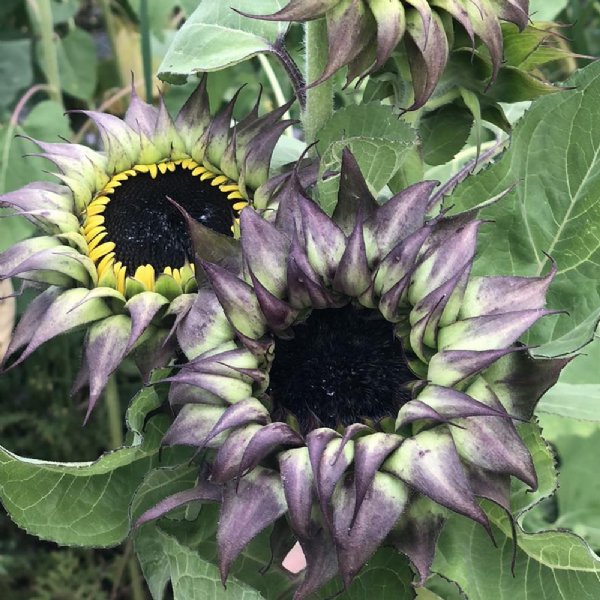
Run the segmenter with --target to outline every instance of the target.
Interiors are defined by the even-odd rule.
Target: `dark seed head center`
[[[271,367],[268,393],[273,400],[275,417],[283,419],[288,411],[296,416],[304,433],[320,426],[335,427],[339,425],[344,426],[367,419],[378,420],[388,416],[395,417],[401,405],[411,399],[407,383],[416,379],[404,360],[401,345],[394,333],[392,324],[384,319],[375,311],[348,306],[340,309],[313,310],[307,320],[293,327],[294,339],[276,339],[274,362]]]
[[[104,210],[104,226],[107,232],[106,241],[115,242],[115,257],[133,273],[138,266],[151,264],[158,273],[167,267],[178,268],[194,258],[191,239],[183,216],[167,197],[178,203],[189,215],[200,223],[220,233],[231,236],[234,217],[231,205],[226,196],[218,187],[210,185],[210,180],[202,181],[189,171],[178,166],[173,172],[160,173],[153,179],[149,173],[140,173],[123,181],[121,186],[116,188]]]

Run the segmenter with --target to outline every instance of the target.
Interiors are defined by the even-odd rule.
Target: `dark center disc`
[[[106,240],[116,243],[115,259],[125,265],[130,273],[140,266],[151,264],[157,272],[161,272],[167,267],[178,268],[184,265],[186,261],[193,262],[193,249],[188,229],[181,213],[167,200],[167,196],[175,201],[200,223],[222,234],[231,236],[234,217],[230,203],[217,186],[211,186],[209,181],[201,181],[188,170],[178,167],[173,172],[159,173],[154,180],[149,174],[140,173],[122,182],[121,186],[116,188],[104,210],[104,226],[108,233]]]
[[[275,356],[270,373],[270,383],[267,392],[274,402],[274,417],[282,420],[288,411],[297,417],[303,432],[322,426],[334,428],[339,425],[348,425],[366,419],[379,420],[387,416],[395,417],[400,407],[410,399],[410,391],[406,384],[416,379],[403,358],[401,344],[394,335],[393,326],[374,311],[347,306],[340,309],[313,310],[307,320],[293,327],[294,339],[276,339]]]

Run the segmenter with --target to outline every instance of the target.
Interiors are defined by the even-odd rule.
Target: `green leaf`
[[[536,410],[539,412],[547,413],[569,418],[600,422],[600,384],[572,384],[559,382],[545,394],[538,405]]]
[[[536,21],[550,21],[555,19],[559,14],[568,4],[568,0],[530,0],[529,9],[530,18]]]
[[[538,600],[543,599],[580,600],[584,599],[595,600],[600,589],[600,562],[581,538],[566,532],[550,531],[528,535],[519,530],[514,577],[511,572],[512,546],[508,517],[495,506],[487,513],[494,525],[493,532],[498,547],[494,547],[490,539],[481,526],[459,516],[452,516],[446,524],[438,543],[433,569],[437,573],[457,583],[470,600]]]
[[[351,584],[347,592],[340,595],[336,595],[344,588],[341,581],[338,577],[325,586],[316,594],[317,598],[325,600],[334,597],[340,600],[411,600],[417,597],[415,589],[412,585],[414,575],[409,566],[408,560],[404,556],[389,548],[382,548],[375,553]]]
[[[0,40],[0,80],[3,84],[0,88],[0,115],[12,106],[18,94],[33,83],[33,70],[30,57],[31,53],[32,43],[30,39],[14,39],[10,40]]]
[[[542,398],[537,407],[537,412],[557,415],[569,418],[600,422],[600,387],[597,367],[600,362],[600,339],[597,339],[582,349],[580,354],[575,357],[562,372],[558,383],[549,390]]]
[[[372,193],[377,196],[398,171],[409,152],[416,143],[416,132],[405,122],[399,119],[393,112],[392,107],[373,103],[356,106],[348,106],[336,112],[318,134],[318,150],[321,157],[320,169],[321,175],[328,171],[339,172],[342,150],[347,147],[352,151]],[[332,212],[337,201],[337,192],[339,185],[339,175],[318,182],[319,202],[325,211]]]
[[[184,82],[187,76],[199,72],[219,70],[250,58],[260,53],[270,51],[277,38],[285,34],[288,24],[246,18],[235,12],[233,8],[253,14],[268,14],[276,12],[287,3],[283,0],[234,0],[226,2],[214,2],[214,0],[201,0],[197,8],[177,33],[158,70],[158,75],[162,80],[177,84]]]
[[[47,173],[51,163],[41,158],[28,156],[24,158],[24,155],[39,152],[38,147],[28,140],[20,137],[14,137],[16,133],[29,136],[35,139],[46,141],[59,141],[59,136],[70,137],[71,133],[68,119],[63,113],[63,109],[58,103],[48,100],[44,100],[35,105],[20,126],[11,124],[0,127],[0,194],[10,191],[36,180],[57,180]]]
[[[32,181],[55,179],[47,174],[48,161],[41,158],[33,157],[24,158],[25,154],[37,152],[38,148],[27,139],[14,137],[16,133],[27,135],[35,139],[47,141],[58,141],[58,136],[70,137],[71,133],[68,118],[64,115],[62,106],[47,99],[36,104],[20,126],[0,126],[0,193],[13,190]],[[13,244],[30,236],[35,231],[35,227],[22,217],[0,218],[0,252]],[[0,216],[13,212],[0,208]]]
[[[31,534],[60,544],[97,547],[113,546],[119,543],[127,536],[129,529],[128,509],[132,496],[147,472],[157,463],[159,445],[166,426],[165,417],[161,415],[148,420],[144,440],[138,439],[135,444],[105,454],[95,462],[81,463],[63,463],[47,462],[18,456],[0,447],[0,499],[13,521]],[[133,401],[129,413],[133,415],[142,408],[158,406],[159,402],[153,389],[145,388]]]
[[[54,24],[64,23],[75,17],[80,8],[79,0],[52,0],[51,10]]]
[[[600,429],[591,436],[587,438],[573,435],[560,436],[554,441],[561,463],[560,486],[556,494],[556,499],[558,510],[558,519],[553,523],[553,527],[568,528],[585,539],[595,548],[600,548],[600,479],[597,475],[597,458],[600,452]]]
[[[91,35],[79,28],[74,28],[64,38],[57,40],[56,47],[61,87],[66,93],[80,99],[91,100],[95,91],[97,80],[97,61],[95,44]],[[43,70],[47,63],[40,57],[44,49],[39,43],[36,48],[38,59],[38,63]]]
[[[519,435],[526,445],[532,457],[538,480],[538,487],[534,492],[525,484],[516,479],[512,479],[511,505],[516,518],[520,520],[529,510],[553,494],[558,486],[558,476],[555,465],[555,457],[549,445],[542,436],[540,427],[535,423],[525,423],[518,426]]]
[[[448,105],[425,115],[421,121],[419,128],[419,133],[422,141],[423,155],[424,161],[430,165],[441,165],[452,159],[465,144],[473,124],[473,117],[469,111],[454,105]]]
[[[147,525],[135,535],[136,551],[154,600],[162,599],[166,585],[170,581],[172,585],[174,600],[241,600],[258,600],[263,598],[260,593],[230,575],[226,588],[222,587],[218,567],[202,559],[197,552],[181,543],[174,537],[155,525]]]
[[[274,149],[270,166],[272,170],[277,170],[287,164],[296,162],[306,147],[305,143],[289,136],[285,135],[285,136],[280,137]]]
[[[185,508],[173,511],[156,523],[145,524],[134,534],[135,547],[154,598],[161,598],[167,582],[179,576],[170,568],[164,557],[170,552],[186,552],[195,565],[204,564],[207,572],[216,574],[217,588],[221,586],[217,568],[217,554],[216,533],[219,514],[217,504],[193,502]],[[277,565],[273,565],[265,574],[261,570],[270,563],[271,555],[269,538],[270,528],[257,536],[246,548],[238,560],[233,564],[231,572],[233,580],[269,597],[281,594],[293,586],[293,579]],[[193,487],[198,474],[198,466],[185,464],[174,468],[159,468],[149,473],[139,487],[131,504],[132,521],[165,497]],[[197,597],[212,598],[214,584],[202,580],[199,584],[206,595]],[[166,545],[156,541],[156,529],[173,540]],[[234,596],[218,595],[214,598],[229,598]],[[227,594],[231,590],[228,579]],[[182,600],[188,600],[188,596],[181,596]]]
[[[575,351],[590,340],[590,332],[595,326],[592,315],[600,308],[600,287],[598,283],[598,264],[600,260],[600,113],[597,100],[600,94],[600,63],[595,63],[579,72],[572,82],[577,88],[537,100],[517,124],[510,147],[496,164],[481,173],[466,180],[447,201],[456,211],[466,209],[515,185],[516,189],[507,197],[481,212],[481,216],[495,222],[482,228],[475,272],[482,274],[511,274],[538,275],[548,272],[551,263],[546,253],[553,257],[558,266],[558,273],[549,290],[548,301],[550,307],[565,310],[569,313],[543,319],[529,336],[528,343],[552,342],[567,336],[578,326],[583,326],[560,350],[560,354]]]
[[[159,2],[148,2],[147,6],[150,28],[155,35],[161,36],[164,30],[169,28],[169,21],[173,16],[175,9],[182,4],[181,0],[162,0]],[[141,12],[141,0],[128,0],[129,6],[134,11],[139,21]],[[197,0],[194,3],[194,8],[197,4]]]

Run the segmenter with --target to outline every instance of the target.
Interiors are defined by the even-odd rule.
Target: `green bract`
[[[291,0],[283,9],[271,15],[245,15],[256,18],[283,21],[308,21],[325,17],[327,21],[329,58],[322,75],[310,85],[316,85],[330,77],[342,67],[348,66],[347,82],[363,77],[381,68],[398,45],[403,41],[408,57],[414,91],[413,109],[420,108],[432,94],[445,68],[452,45],[454,21],[464,29],[474,46],[477,37],[482,41],[490,55],[492,64],[491,81],[495,80],[502,61],[503,41],[500,20],[513,22],[521,29],[527,27],[529,0]]]
[[[428,576],[437,540],[449,510],[464,515],[491,530],[478,498],[490,499],[510,513],[510,480],[513,475],[535,489],[537,480],[531,457],[513,422],[530,419],[539,397],[555,382],[566,359],[535,360],[517,340],[536,321],[550,312],[544,309],[545,294],[555,270],[542,277],[471,277],[479,222],[475,210],[453,216],[427,217],[439,198],[432,196],[435,182],[422,182],[403,190],[380,207],[372,197],[351,153],[344,151],[338,203],[331,218],[307,197],[295,177],[285,183],[275,221],[269,222],[250,209],[241,211],[242,268],[232,270],[206,261],[202,264],[219,302],[197,302],[191,312],[201,313],[204,326],[187,352],[194,358],[171,377],[170,400],[179,413],[163,440],[166,445],[190,445],[207,452],[208,477],[201,477],[196,488],[168,498],[142,516],[140,524],[195,499],[222,502],[218,533],[220,570],[224,581],[235,558],[258,532],[278,520],[302,546],[308,568],[294,597],[304,599],[339,572],[346,587],[377,548],[388,543],[410,558],[421,582]]]
[[[210,117],[205,76],[174,120],[162,101],[158,110],[140,100],[134,92],[124,121],[108,113],[84,112],[100,130],[105,152],[99,152],[78,144],[36,142],[46,158],[56,165],[59,183],[33,183],[0,197],[0,205],[14,209],[39,227],[44,235],[17,243],[0,256],[0,280],[15,277],[47,287],[27,308],[13,335],[5,360],[20,364],[45,341],[77,327],[88,327],[83,364],[75,387],[89,386],[91,411],[108,378],[127,354],[133,351],[144,374],[171,357],[177,340],[185,347],[189,323],[184,333],[177,327],[196,297],[195,259],[188,225],[195,224],[193,235],[198,255],[215,261],[215,248],[233,243],[233,237],[239,233],[238,211],[254,202],[265,208],[270,202],[270,188],[266,187],[272,151],[282,132],[292,121],[280,121],[289,104],[259,118],[258,103],[242,121],[232,126],[232,115],[237,95],[218,116]]]

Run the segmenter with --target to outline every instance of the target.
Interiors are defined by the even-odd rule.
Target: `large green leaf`
[[[588,438],[572,435],[559,436],[554,442],[560,459],[561,468],[560,485],[556,494],[558,517],[552,526],[569,529],[582,536],[596,549],[600,549],[600,479],[597,475],[598,470],[596,461],[600,452],[600,430]]]
[[[72,96],[86,100],[91,100],[95,90],[97,78],[97,60],[95,43],[90,34],[80,28],[74,28],[63,38],[57,38],[55,42],[60,81],[63,91]],[[43,55],[45,48],[39,43],[36,47],[37,61],[42,71],[48,67]]]
[[[170,581],[172,585],[174,600],[258,600],[264,598],[260,593],[233,577],[228,578],[226,589],[222,586],[218,568],[201,557],[197,552],[181,543],[175,538],[156,525],[146,527],[136,535],[136,550],[154,600],[162,599],[166,584]]]
[[[563,371],[558,383],[549,390],[540,401],[536,410],[540,413],[547,413],[565,417],[590,421],[600,422],[600,378],[597,371],[598,364],[600,364],[600,339],[597,339],[582,349],[582,351]]]
[[[419,127],[419,134],[422,141],[423,157],[426,163],[430,165],[439,165],[444,164],[454,158],[457,153],[462,149],[466,142],[474,122],[473,115],[467,110],[454,105],[446,105],[424,116]]]
[[[519,530],[514,576],[510,573],[513,549],[508,518],[498,507],[489,509],[497,548],[492,542],[481,526],[459,516],[454,516],[449,519],[439,540],[433,570],[443,576],[456,582],[470,600],[581,600],[585,599],[596,600],[600,595],[600,561],[580,538],[567,532],[550,531],[533,534],[525,534]]]
[[[70,137],[71,133],[68,119],[64,114],[64,110],[58,103],[48,100],[43,100],[34,106],[22,123],[16,124],[0,125],[0,194],[16,189],[29,182],[45,179],[57,179],[48,175],[48,171],[51,166],[47,160],[41,158],[23,155],[39,152],[38,148],[28,140],[21,137],[15,137],[16,133],[44,141],[59,141],[59,136]]]
[[[161,79],[174,83],[182,83],[189,75],[199,72],[219,70],[240,62],[258,54],[270,51],[277,38],[285,34],[288,24],[246,18],[235,12],[234,8],[248,13],[259,14],[269,14],[277,11],[287,3],[283,0],[233,0],[226,2],[216,2],[212,0],[201,0],[197,8],[177,33],[158,70],[158,75]]]
[[[514,482],[511,502],[517,522],[516,528],[517,538],[514,575],[510,572],[514,547],[509,517],[497,506],[485,501],[484,507],[492,524],[496,548],[481,526],[456,515],[451,517],[445,527],[438,544],[433,570],[446,578],[455,582],[470,600],[517,600],[597,598],[600,591],[600,560],[579,537],[564,531],[543,531],[539,533],[526,533],[520,528],[524,519],[535,513],[536,517],[531,523],[549,527],[550,523],[542,517],[549,497],[556,491],[557,482],[553,454],[534,423],[520,425],[519,431],[533,458],[538,478],[538,489],[532,493],[524,483]]]
[[[63,38],[59,42],[57,49],[57,55],[61,86],[66,93],[85,100],[92,100],[95,91],[97,80],[97,62],[96,45],[91,35],[82,29],[74,28]],[[40,65],[45,65],[45,61],[40,61]]]
[[[347,147],[352,151],[372,193],[377,196],[397,172],[416,142],[416,132],[405,122],[399,119],[391,107],[374,103],[356,106],[348,106],[336,112],[319,132],[317,148],[321,157],[320,170],[321,174],[339,171],[343,149]],[[318,186],[318,200],[325,211],[332,212],[337,201],[337,192],[339,185],[339,175],[320,180]]]
[[[166,424],[166,416],[158,415],[149,420],[142,436],[141,426],[145,414],[160,403],[153,389],[145,389],[134,400],[128,412],[129,420],[134,436],[133,444],[106,454],[93,463],[62,463],[48,462],[17,456],[0,447],[0,500],[15,523],[33,535],[65,545],[104,547],[119,544],[129,532],[129,505],[135,491],[147,472],[158,462],[158,449]]]
[[[175,592],[175,600],[190,600],[196,598],[213,598],[220,599],[239,598],[234,594],[247,593],[251,598],[283,594],[293,586],[292,578],[276,565],[263,574],[262,570],[268,565],[271,557],[268,530],[262,533],[246,547],[240,558],[234,562],[226,591],[221,584],[217,564],[216,532],[218,520],[218,506],[213,504],[201,504],[197,502],[172,512],[160,521],[143,525],[135,532],[134,539],[136,551],[154,600],[162,599],[166,585],[170,580]],[[149,473],[139,487],[131,504],[132,521],[136,519],[145,511],[167,496],[193,487],[199,468],[193,465],[182,465],[174,468],[159,468]],[[181,560],[186,556],[198,573],[193,583],[194,595],[189,595],[188,583],[182,583]]]
[[[564,309],[569,313],[543,319],[533,332],[528,341],[532,343],[551,342],[571,333],[575,328],[596,318],[600,303],[600,280],[598,276],[598,264],[600,260],[600,113],[597,99],[600,95],[600,63],[594,63],[576,74],[571,83],[577,88],[537,100],[516,126],[510,147],[495,165],[483,172],[466,180],[446,202],[457,210],[469,208],[512,186],[517,186],[509,196],[481,212],[481,216],[495,222],[482,227],[476,272],[487,274],[497,273],[539,275],[550,270],[549,254],[558,264],[558,273],[549,290],[548,301],[551,308]],[[573,351],[587,343],[594,326],[592,322],[569,340],[570,346],[562,345],[561,353]]]
[[[575,384],[559,382],[552,388],[551,388],[541,400],[536,410],[541,412],[559,415],[563,417],[600,422],[600,384]]]
[[[414,577],[407,560],[404,556],[389,548],[382,548],[375,553],[352,583],[347,592],[337,595],[343,588],[341,581],[338,577],[319,591],[317,597],[324,600],[335,597],[341,600],[411,600],[416,597],[416,592],[411,583]]]
[[[555,457],[548,444],[541,434],[540,427],[534,423],[523,423],[518,428],[519,434],[526,445],[532,457],[538,480],[537,490],[533,491],[525,484],[513,478],[511,502],[512,509],[517,519],[521,520],[530,509],[551,496],[556,490],[558,483],[558,478],[555,466]]]
[[[31,39],[0,39],[0,80],[3,84],[0,88],[0,119],[6,110],[10,108],[16,99],[17,94],[33,83],[33,70],[30,57],[32,45]]]

